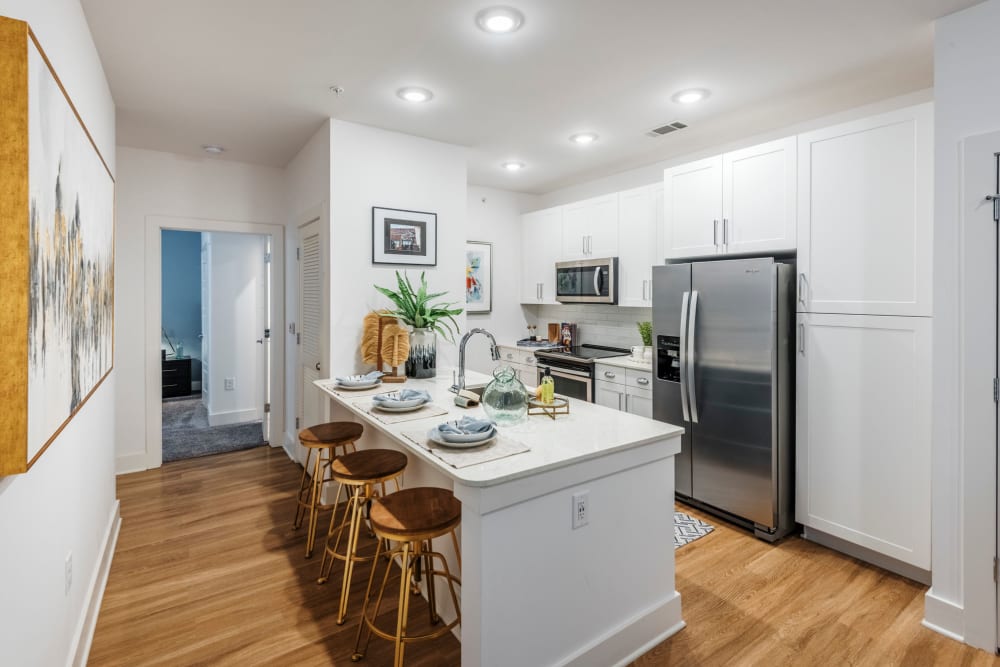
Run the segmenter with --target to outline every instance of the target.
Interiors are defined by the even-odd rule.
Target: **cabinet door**
[[[621,411],[624,407],[625,386],[599,380],[595,382],[594,389],[595,403],[607,407]]]
[[[798,228],[799,312],[931,316],[931,263],[933,168],[932,104],[923,104],[799,136],[799,194]]]
[[[590,220],[592,212],[589,200],[585,200],[565,205],[562,224],[562,235],[560,259],[565,260],[581,259],[587,256],[587,238],[591,225]]]
[[[728,253],[754,253],[795,251],[796,217],[797,141],[794,136],[725,154],[723,158],[723,227],[721,241]]]
[[[722,155],[664,170],[664,212],[666,247],[666,256],[671,259],[714,255],[718,253],[721,242],[722,200]]]
[[[555,304],[555,264],[558,260],[562,230],[562,207],[558,207],[524,214],[521,219],[521,275],[520,302],[526,304]]]
[[[619,193],[618,201],[619,209],[618,222],[619,244],[619,306],[645,307],[651,307],[652,266],[655,261],[656,237],[656,208],[657,190],[662,191],[659,186],[648,186]]]
[[[587,245],[588,256],[601,258],[618,256],[620,248],[619,241],[619,193],[608,195],[588,200],[590,209]]]
[[[924,569],[930,569],[931,486],[930,469],[930,344],[931,318],[812,314],[799,314],[797,327],[796,520],[804,525]]]
[[[626,390],[626,411],[632,414],[652,419],[652,399],[651,390],[628,387]]]

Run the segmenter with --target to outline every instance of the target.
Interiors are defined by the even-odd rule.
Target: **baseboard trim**
[[[208,422],[211,427],[228,425],[257,420],[260,418],[256,409],[248,409],[246,410],[238,410],[222,412],[208,413]]]
[[[681,595],[675,591],[673,595],[654,607],[645,610],[602,636],[564,660],[560,664],[566,667],[583,667],[593,665],[613,665],[617,667],[624,667],[685,627],[686,623],[681,619]]]
[[[964,636],[962,632],[964,624],[964,608],[952,602],[939,597],[934,594],[932,587],[925,595],[925,614],[922,624],[926,628],[950,638],[964,643]]]
[[[121,525],[120,502],[117,498],[113,505],[108,526],[104,535],[102,555],[92,575],[85,603],[85,611],[78,624],[68,658],[67,664],[76,667],[82,667],[86,665],[91,647],[104,593],[107,583]]]
[[[149,469],[148,460],[148,455],[144,452],[124,455],[116,457],[116,475],[124,474],[143,471]]]

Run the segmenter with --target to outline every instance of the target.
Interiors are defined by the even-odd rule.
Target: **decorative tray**
[[[557,415],[568,415],[570,412],[568,400],[564,398],[556,396],[551,403],[543,403],[540,399],[534,398],[529,399],[528,404],[528,415],[545,415],[555,420]]]

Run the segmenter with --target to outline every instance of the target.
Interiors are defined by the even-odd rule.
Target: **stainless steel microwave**
[[[618,304],[618,257],[611,258],[589,259],[556,263],[556,300],[565,303],[593,303]]]

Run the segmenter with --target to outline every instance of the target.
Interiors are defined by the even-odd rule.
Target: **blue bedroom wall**
[[[162,325],[175,347],[179,341],[183,343],[184,355],[192,357],[192,379],[201,379],[201,342],[198,336],[202,332],[201,313],[201,233],[195,232],[164,230],[162,234]],[[164,339],[161,346],[171,355],[170,347]]]

